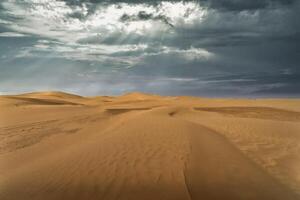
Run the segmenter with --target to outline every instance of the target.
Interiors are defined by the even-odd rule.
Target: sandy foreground
[[[159,200],[187,200],[191,199],[216,200],[233,200],[237,199],[248,200],[289,200],[300,199],[300,100],[274,99],[212,99],[188,97],[163,97],[136,93],[132,93],[117,97],[84,97],[58,92],[42,92],[0,97],[0,200],[89,200],[98,199]]]

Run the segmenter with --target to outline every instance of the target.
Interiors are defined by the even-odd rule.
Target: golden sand
[[[0,200],[92,200],[97,199],[162,200],[201,200],[285,200],[300,199],[300,100],[276,99],[212,99],[189,97],[163,97],[138,93],[133,93],[117,97],[84,97],[58,92],[42,92],[0,97]]]

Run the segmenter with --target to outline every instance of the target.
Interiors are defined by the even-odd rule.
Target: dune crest
[[[255,100],[239,99],[213,99],[189,97],[161,97],[157,95],[138,93],[131,93],[116,97],[86,97],[58,92],[40,92],[11,96],[0,96],[0,200],[28,200],[48,200],[125,199],[164,199],[193,200],[202,199],[211,200],[220,199],[237,200],[241,199],[254,200],[260,199],[285,200],[300,200],[300,144],[299,130],[300,100],[276,99],[269,100],[259,99]]]
[[[37,97],[42,97],[44,96],[50,98],[48,97],[61,98],[82,98],[82,96],[77,95],[64,92],[54,91],[46,91],[44,92],[37,92],[27,93],[19,95],[17,96],[23,96],[34,97],[39,98]]]

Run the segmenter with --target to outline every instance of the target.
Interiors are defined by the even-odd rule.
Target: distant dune
[[[85,97],[59,92],[38,92],[11,96],[0,96],[0,200],[92,200],[96,199],[111,200],[117,199],[122,200],[176,200],[296,200],[300,198],[300,99],[215,99],[188,97],[167,97],[138,93],[131,93],[117,97],[102,96],[94,97]]]

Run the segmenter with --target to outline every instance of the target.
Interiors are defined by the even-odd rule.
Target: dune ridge
[[[167,199],[190,200],[205,199],[209,200],[220,199],[230,200],[247,199],[300,200],[300,134],[300,100],[278,99],[215,99],[188,97],[161,97],[157,95],[131,93],[116,97],[85,97],[59,92],[36,92],[27,94],[0,96],[0,199],[6,200],[25,199],[31,200],[74,199],[82,200],[91,199]]]

